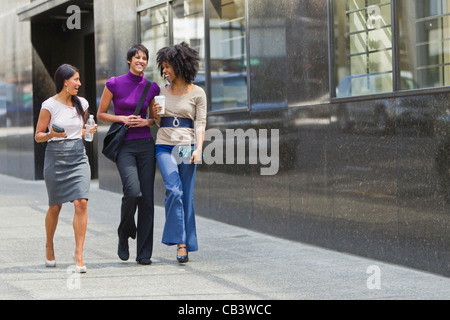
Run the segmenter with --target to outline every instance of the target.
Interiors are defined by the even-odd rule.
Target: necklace
[[[175,112],[175,111],[173,112],[175,116],[174,115],[173,126],[176,128],[178,128],[180,124],[180,121],[179,121],[177,116]],[[180,96],[183,97],[186,92],[188,84],[186,82],[183,92],[184,93]],[[170,94],[173,95],[172,84],[170,84],[169,91]]]

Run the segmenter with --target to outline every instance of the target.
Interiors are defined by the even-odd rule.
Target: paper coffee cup
[[[159,115],[163,115],[165,112],[165,101],[166,97],[161,95],[159,96],[155,96],[155,103],[158,103],[162,108],[162,110],[157,114]]]

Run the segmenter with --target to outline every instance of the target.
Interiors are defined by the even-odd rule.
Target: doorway
[[[36,126],[41,106],[44,101],[56,93],[53,78],[55,72],[60,65],[66,63],[76,66],[80,70],[81,86],[79,95],[87,99],[89,103],[88,113],[96,117],[97,109],[96,100],[95,51],[94,26],[93,1],[80,1],[74,0],[55,7],[41,13],[31,18],[31,35],[33,55],[33,105],[34,125]],[[98,168],[97,139],[90,143],[85,143],[87,153],[91,167],[91,177],[94,179],[98,178]],[[43,169],[46,144],[35,143],[35,178],[39,180],[43,179]],[[69,28],[67,21],[71,14],[66,12],[69,5],[76,5],[80,10],[80,21],[79,28]]]

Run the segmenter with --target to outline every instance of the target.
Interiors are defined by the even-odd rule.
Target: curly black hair
[[[181,77],[186,83],[192,83],[197,75],[199,68],[199,63],[200,59],[199,54],[196,50],[192,49],[186,42],[180,42],[182,43],[162,48],[157,53],[156,59],[158,67],[160,71],[161,76],[163,76],[163,63],[165,62],[169,64],[173,69],[177,77]]]

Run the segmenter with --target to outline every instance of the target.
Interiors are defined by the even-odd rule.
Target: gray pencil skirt
[[[67,202],[71,202],[78,199],[88,199],[90,187],[90,175],[91,175],[89,162],[85,150],[84,143],[80,138],[73,140],[66,140],[53,142],[49,142],[45,151],[44,170],[44,179],[46,184],[49,202],[49,206],[59,205]]]

